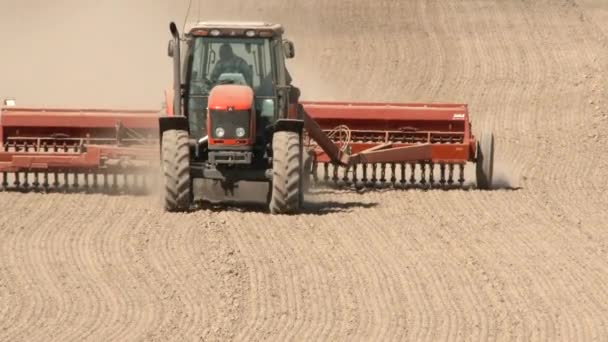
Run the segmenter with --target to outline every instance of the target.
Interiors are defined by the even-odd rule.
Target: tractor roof
[[[186,26],[185,32],[189,34],[193,34],[193,31],[200,30],[209,30],[218,29],[223,31],[228,30],[244,31],[249,30],[261,30],[272,31],[274,35],[280,35],[284,33],[283,25],[264,22],[229,21],[206,21],[204,22],[192,23]]]

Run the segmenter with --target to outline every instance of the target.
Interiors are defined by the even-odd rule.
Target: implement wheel
[[[309,191],[311,185],[312,167],[313,159],[309,153],[304,153],[303,160],[303,164],[302,168],[303,168],[301,176],[302,177],[301,181],[300,196],[300,205],[304,205],[304,198],[305,194]]]
[[[164,201],[164,209],[169,212],[174,212],[187,211],[190,207],[192,200],[191,182],[190,173],[190,154],[188,140],[188,132],[180,130],[169,130],[162,133],[162,169],[163,185],[162,194]]]
[[[273,181],[272,179],[269,207],[271,214],[289,214],[297,212],[300,208],[301,196],[302,178],[300,137],[298,133],[285,131],[274,132],[272,145],[273,151]]]
[[[491,189],[492,185],[494,155],[494,135],[489,131],[488,133],[483,133],[477,143],[476,179],[477,188],[485,190]]]

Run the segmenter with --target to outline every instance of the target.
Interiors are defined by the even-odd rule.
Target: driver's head
[[[230,45],[226,43],[221,46],[219,51],[220,59],[224,60],[232,58],[234,55],[233,51]]]

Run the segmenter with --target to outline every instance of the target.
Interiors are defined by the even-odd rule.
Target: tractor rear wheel
[[[190,169],[190,154],[188,140],[188,132],[180,130],[169,130],[162,133],[162,170],[163,184],[162,195],[164,199],[164,208],[166,211],[173,212],[187,211],[190,207],[192,200]]]
[[[483,133],[477,143],[477,151],[476,174],[477,188],[485,190],[490,189],[492,185],[494,153],[494,135],[490,132],[488,133]]]
[[[297,212],[300,209],[302,178],[300,136],[299,133],[284,131],[274,133],[272,145],[273,151],[273,175],[269,205],[270,212],[273,214],[289,214]]]

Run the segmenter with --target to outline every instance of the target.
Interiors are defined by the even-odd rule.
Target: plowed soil
[[[489,340],[608,341],[608,20],[608,2],[602,0],[372,1],[349,0],[271,1],[224,1],[220,8],[202,3],[201,18],[262,19],[286,23],[288,36],[296,42],[297,56],[289,66],[306,99],[397,101],[468,102],[475,132],[492,130],[496,136],[496,162],[501,188],[491,191],[382,191],[359,193],[326,189],[314,190],[303,216],[270,216],[255,207],[208,206],[189,214],[163,214],[154,197],[7,193],[0,196],[0,341],[162,340],[193,341],[228,340]],[[49,103],[104,105],[156,105],[170,74],[170,62],[162,55],[167,37],[165,21],[184,18],[185,6],[168,11],[169,5],[149,1],[137,9],[122,4],[89,6],[88,15],[99,14],[95,22],[130,20],[135,25],[162,26],[153,42],[141,43],[141,49],[155,49],[150,69],[133,71],[149,75],[149,82],[119,74],[109,81],[104,59],[91,52],[90,75],[69,73],[85,65],[60,65],[45,74],[66,73],[65,79],[88,79],[105,85],[72,103],[71,90],[84,84],[65,82],[49,96],[52,82],[42,80],[39,87],[31,87],[32,77],[45,64],[26,64],[36,51],[48,54],[72,24],[57,25],[42,34],[39,51],[20,42],[22,61],[9,51],[1,91],[24,96],[34,105]],[[70,0],[55,4],[49,17],[29,14],[43,12],[21,2],[12,4],[28,25],[61,21],[53,14],[62,6],[84,7]],[[118,35],[104,37],[101,25],[93,35],[98,49],[138,49],[137,36],[127,32],[131,47]],[[134,92],[132,103],[125,94],[138,85],[155,93]],[[86,23],[76,10],[66,23]],[[17,36],[34,37],[31,29],[10,31]],[[135,64],[139,54],[125,50]],[[14,70],[31,78],[18,79]]]

